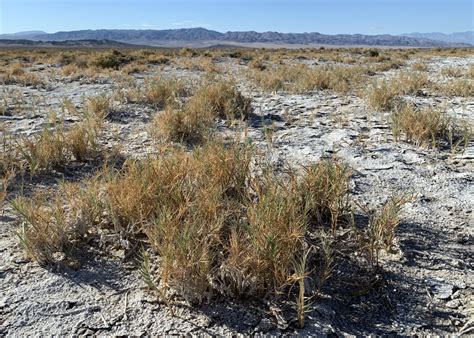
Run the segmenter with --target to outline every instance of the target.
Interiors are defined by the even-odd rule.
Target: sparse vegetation
[[[90,50],[84,49],[0,50],[0,219],[6,223],[19,222],[15,232],[27,258],[60,272],[65,265],[78,270],[86,256],[94,270],[107,260],[106,278],[115,278],[107,269],[130,269],[144,279],[141,284],[130,278],[120,282],[128,296],[144,285],[158,301],[147,300],[147,308],[178,315],[184,306],[216,301],[230,311],[246,311],[237,318],[249,318],[249,334],[290,333],[322,318],[331,322],[335,303],[341,318],[359,321],[366,311],[386,311],[408,294],[398,280],[406,270],[406,253],[417,255],[409,264],[424,260],[429,265],[445,239],[431,241],[438,231],[470,217],[466,195],[458,196],[467,187],[473,135],[470,99],[473,95],[472,49],[381,49],[324,47],[300,49],[215,48]],[[457,225],[445,235],[458,242],[460,253],[467,238]],[[7,247],[7,254],[16,266],[23,263],[19,249]],[[122,319],[133,314],[126,295]],[[424,236],[428,238],[411,252],[410,245]],[[1,245],[11,240],[6,229],[0,236]],[[61,316],[77,309],[50,313]],[[76,272],[92,278],[89,270]],[[115,321],[104,314],[100,321]],[[445,271],[461,270],[454,264]],[[409,184],[414,193],[405,193]],[[430,300],[434,289],[427,290]]]
[[[447,145],[454,150],[460,147],[464,149],[472,137],[472,128],[467,124],[448,116],[447,114],[432,108],[428,108],[420,110],[416,109],[412,105],[408,105],[397,111],[392,114],[392,126],[394,135],[396,139],[402,138],[407,141],[420,146],[425,146],[438,147]]]

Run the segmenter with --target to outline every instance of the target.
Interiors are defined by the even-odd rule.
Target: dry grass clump
[[[426,73],[422,72],[411,72],[401,71],[393,77],[386,79],[379,79],[370,84],[365,91],[365,99],[370,108],[379,111],[387,111],[393,109],[397,103],[397,99],[403,95],[418,95],[422,94],[422,89],[430,86],[431,84]]]
[[[462,67],[450,66],[446,67],[443,67],[441,70],[441,75],[445,76],[446,77],[461,77],[465,71]]]
[[[96,177],[87,181],[82,185],[75,183],[66,183],[61,185],[58,192],[39,192],[28,198],[21,196],[12,201],[12,205],[17,214],[21,216],[22,224],[17,234],[28,257],[42,264],[46,264],[64,260],[66,258],[72,259],[75,244],[84,239],[90,229],[99,219],[102,209],[98,201],[99,192]]]
[[[420,72],[427,72],[429,69],[426,63],[420,61],[415,63],[414,63],[411,68],[415,71]]]
[[[422,91],[422,89],[427,87],[430,83],[427,74],[423,72],[414,72],[402,71],[397,74],[392,80],[396,89],[400,94],[407,95],[419,95]]]
[[[211,58],[207,57],[203,57],[194,57],[178,58],[173,60],[173,63],[179,68],[195,71],[198,71],[210,73],[219,73],[220,71],[219,67],[215,64]]]
[[[213,116],[228,120],[241,119],[246,119],[251,111],[251,100],[242,95],[234,83],[222,80],[212,84],[204,84],[195,94],[190,100],[189,105],[195,109],[208,110]]]
[[[249,72],[248,75],[258,86],[264,90],[273,91],[284,90],[296,93],[302,93],[317,90],[323,90],[328,89],[340,92],[346,92],[360,84],[363,79],[366,72],[364,68],[356,66],[319,66],[314,68],[301,64],[290,66],[283,65],[272,68],[267,68],[266,70]]]
[[[86,100],[85,113],[92,117],[96,118],[96,121],[103,121],[107,117],[110,112],[111,108],[111,97],[105,94],[99,94],[99,95],[88,97]]]
[[[348,171],[340,164],[329,160],[314,164],[303,171],[302,175],[278,175],[268,167],[260,174],[253,174],[251,162],[255,155],[252,149],[242,145],[211,142],[189,153],[180,148],[168,148],[156,157],[141,161],[128,162],[121,171],[109,174],[79,187],[63,189],[53,197],[15,200],[15,207],[26,225],[20,236],[29,256],[41,262],[54,260],[53,254],[59,251],[67,254],[72,243],[94,229],[99,224],[131,240],[142,234],[146,235],[152,248],[160,257],[159,281],[158,288],[165,291],[171,288],[178,291],[190,301],[199,301],[216,293],[238,296],[255,295],[263,296],[269,292],[274,293],[288,286],[295,274],[295,260],[301,256],[307,231],[311,229],[329,229],[346,211]]]
[[[24,68],[19,62],[9,67],[0,71],[1,79],[0,77],[0,82],[4,84],[17,84],[25,86],[37,86],[43,83],[39,77],[35,74],[29,71],[24,69]]]
[[[472,137],[472,128],[468,125],[456,119],[449,117],[446,113],[430,108],[418,110],[412,106],[408,105],[392,114],[392,128],[394,136],[397,140],[403,137],[405,141],[421,146],[439,147],[448,145],[453,151],[459,147],[465,148]]]
[[[367,103],[369,107],[377,111],[387,111],[393,108],[400,93],[396,89],[391,81],[386,79],[379,79],[368,86],[368,87],[365,93],[365,98]]]
[[[209,134],[216,118],[220,118],[229,120],[242,119],[246,118],[251,110],[251,101],[240,93],[234,84],[222,81],[212,84],[205,84],[196,91],[195,95],[188,100],[182,107],[176,107],[176,105],[170,105],[162,112],[156,115],[152,122],[150,130],[152,134],[155,138],[163,138],[169,141],[176,142],[182,142],[190,144],[201,143]]]
[[[186,105],[183,107],[174,107],[170,104],[164,111],[155,115],[152,121],[149,129],[152,137],[158,140],[162,139],[173,142],[180,142],[188,144],[195,144],[203,142],[209,135],[214,122],[214,118],[209,111],[199,109],[191,105]]]
[[[359,250],[361,250],[365,256],[367,261],[373,267],[377,267],[379,263],[379,258],[381,251],[391,252],[395,243],[395,239],[396,231],[400,222],[399,215],[404,205],[414,199],[410,193],[394,194],[379,210],[363,210],[370,215],[368,227],[361,233],[359,233],[360,239]]]
[[[95,115],[86,115],[85,120],[74,125],[68,130],[65,129],[64,123],[53,115],[49,118],[53,121],[49,125],[45,126],[42,131],[32,137],[24,137],[17,141],[15,148],[19,154],[17,160],[20,163],[26,163],[31,175],[35,174],[39,170],[59,169],[63,168],[66,163],[72,159],[83,161],[96,157],[99,152],[98,138],[102,128],[102,120]]]
[[[433,86],[437,91],[445,95],[450,96],[470,97],[474,96],[474,80],[465,78],[460,78],[456,79],[451,79],[444,83],[437,83]]]
[[[139,91],[138,95],[139,95],[138,101],[153,105],[158,108],[163,108],[168,104],[172,104],[180,97],[186,96],[189,92],[188,87],[185,81],[176,78],[164,79],[160,77],[155,77],[157,78],[147,79],[145,82],[143,89]]]
[[[108,69],[113,69],[117,70],[124,65],[129,63],[132,59],[130,56],[116,50],[97,55],[94,60],[91,61],[91,64],[99,68]]]

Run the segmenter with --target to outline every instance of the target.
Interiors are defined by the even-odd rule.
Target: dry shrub
[[[390,252],[393,250],[395,236],[400,220],[399,214],[403,206],[414,198],[410,193],[402,193],[404,194],[393,195],[380,209],[371,211],[363,210],[370,215],[368,226],[361,235],[360,240],[359,248],[364,254],[369,264],[373,267],[378,267],[381,249]]]
[[[456,150],[460,146],[464,149],[467,145],[472,137],[472,129],[469,125],[458,120],[450,117],[446,113],[430,108],[426,108],[422,110],[417,110],[412,106],[408,105],[392,114],[392,128],[394,136],[397,140],[403,137],[406,141],[421,146],[439,147],[448,145],[452,150]]]
[[[393,108],[399,95],[398,91],[394,87],[393,83],[389,80],[381,79],[376,81],[369,85],[365,93],[365,98],[367,103],[369,107],[377,111],[387,111]]]
[[[97,55],[92,61],[91,64],[99,68],[108,69],[113,69],[117,70],[124,65],[130,62],[131,60],[130,56],[128,56],[116,50]]]
[[[446,77],[461,77],[465,72],[463,68],[462,67],[450,66],[446,66],[448,67],[443,67],[441,70],[441,75],[445,76]]]
[[[15,147],[19,154],[17,160],[20,163],[25,162],[31,175],[35,174],[38,170],[61,169],[72,159],[80,161],[84,161],[97,156],[99,152],[98,138],[102,128],[102,120],[94,115],[87,115],[84,121],[75,124],[68,130],[65,129],[64,123],[53,115],[50,119],[53,120],[51,124],[44,127],[41,132],[29,138],[24,137],[17,141]]]
[[[163,108],[169,103],[173,104],[177,98],[187,95],[189,92],[188,87],[185,81],[175,78],[165,79],[161,77],[157,77],[150,79],[146,79],[143,90],[139,91],[138,95],[139,97],[138,101],[153,105],[158,108]]]
[[[4,84],[17,84],[25,86],[37,86],[43,83],[39,77],[35,74],[29,71],[24,69],[20,63],[17,63],[4,70],[1,75],[0,82]]]
[[[17,234],[28,257],[42,264],[47,264],[64,260],[64,258],[72,258],[72,252],[76,243],[85,237],[94,223],[98,222],[102,209],[97,198],[99,195],[97,179],[93,178],[81,185],[70,183],[61,185],[58,192],[54,193],[39,192],[28,198],[21,196],[12,201],[12,206],[22,220],[22,224]]]
[[[360,84],[363,79],[366,72],[364,68],[356,66],[320,66],[312,68],[302,64],[292,66],[288,66],[284,65],[266,69],[267,70],[249,72],[248,75],[258,86],[264,90],[273,91],[283,90],[298,93],[303,93],[316,90],[323,90],[328,89],[340,92],[346,92]]]
[[[152,137],[158,140],[162,138],[168,141],[175,142],[181,142],[189,144],[195,144],[203,142],[210,133],[214,120],[209,111],[198,109],[194,106],[187,105],[182,108],[175,108],[170,105],[163,111],[154,116],[149,129]]]
[[[427,72],[429,69],[427,65],[425,63],[421,62],[417,62],[413,64],[412,67],[413,70],[419,72]]]
[[[162,112],[156,115],[152,122],[150,131],[153,137],[158,139],[162,137],[167,140],[175,142],[182,142],[190,144],[202,142],[210,133],[216,118],[221,118],[229,120],[242,119],[246,118],[251,110],[250,99],[244,97],[232,83],[222,81],[212,84],[205,84],[197,90],[194,96],[189,99],[183,107],[177,107],[170,105]]]
[[[434,85],[435,89],[439,92],[444,95],[451,96],[470,97],[474,96],[474,80],[470,79],[462,78],[457,79],[451,79],[444,83],[438,83]]]

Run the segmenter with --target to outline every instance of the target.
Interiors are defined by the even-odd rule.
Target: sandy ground
[[[266,93],[251,88],[242,80],[240,84],[243,92],[252,98],[255,117],[248,120],[248,136],[276,161],[307,164],[321,158],[335,155],[345,160],[353,169],[353,198],[362,205],[372,207],[379,205],[395,192],[414,192],[416,199],[404,207],[400,226],[397,232],[399,253],[383,258],[383,287],[361,294],[352,294],[344,283],[344,269],[336,270],[319,298],[309,307],[306,328],[297,330],[291,318],[285,318],[285,310],[268,302],[238,301],[219,299],[199,307],[178,306],[172,311],[145,290],[133,260],[124,259],[120,250],[105,253],[89,242],[83,246],[80,269],[54,267],[46,269],[26,260],[15,236],[17,218],[7,203],[0,216],[0,335],[99,334],[103,335],[279,333],[316,334],[441,334],[469,332],[474,320],[474,231],[474,145],[472,141],[464,153],[452,155],[449,151],[432,150],[394,141],[387,117],[369,111],[362,99],[354,95],[337,94],[326,91],[297,95]],[[47,111],[57,109],[62,98],[67,97],[80,106],[82,97],[113,90],[114,82],[89,84],[59,79],[51,82],[45,90],[8,85],[1,88],[4,96],[10,90],[21,92],[26,102],[22,112],[0,117],[0,122],[16,134],[28,134],[41,129]],[[120,105],[109,115],[105,134],[101,142],[106,146],[119,142],[127,155],[136,156],[153,151],[153,144],[145,128],[155,110],[135,105]],[[448,113],[474,121],[474,99],[470,97],[428,97],[412,98],[419,104],[448,105]],[[37,187],[53,185],[62,178],[77,179],[92,169],[92,164],[71,164],[64,173],[51,173],[24,184]],[[474,65],[474,58],[435,58],[428,64],[430,71],[449,65]],[[195,72],[166,67],[163,72],[183,77],[196,76]],[[262,125],[270,126],[273,130],[271,147],[266,141]],[[238,65],[228,63],[229,71],[237,72]]]

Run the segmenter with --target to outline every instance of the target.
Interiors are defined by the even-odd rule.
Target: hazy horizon
[[[187,0],[163,0],[159,1],[141,0],[134,1],[120,0],[83,0],[0,0],[0,34],[9,34],[27,31],[44,31],[50,33],[65,31],[93,29],[169,29],[201,27],[221,32],[232,31],[276,31],[286,33],[319,32],[323,34],[387,34],[396,35],[414,33],[428,33],[437,32],[447,34],[458,32],[472,31],[474,12],[472,1],[466,0],[441,1],[415,0],[364,0],[360,1],[338,0],[295,0],[258,1],[212,0],[197,1]]]

